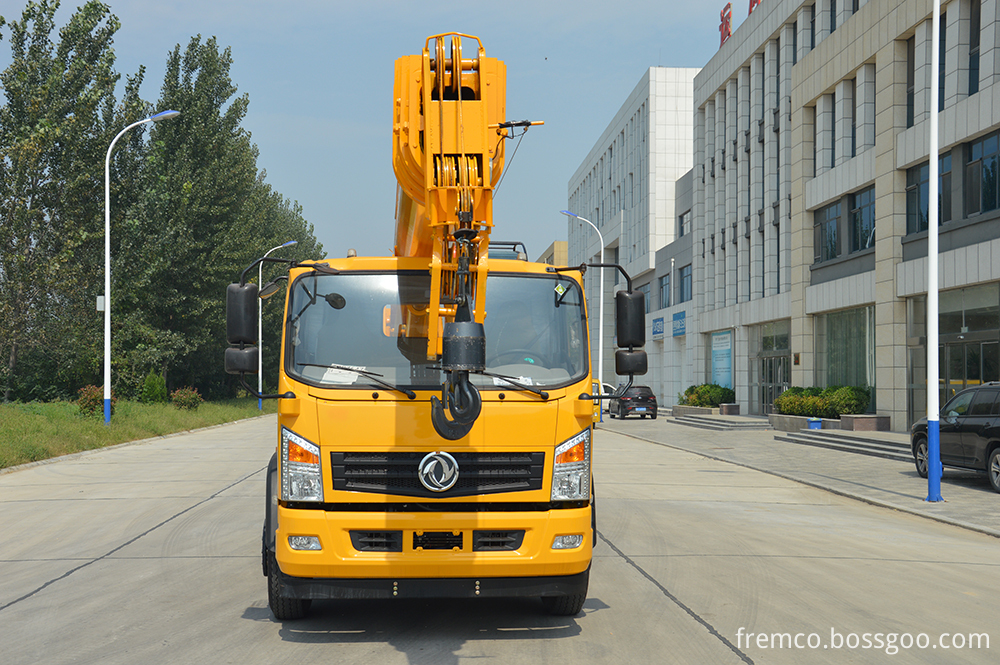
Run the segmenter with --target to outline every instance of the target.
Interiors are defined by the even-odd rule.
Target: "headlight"
[[[556,448],[553,471],[551,497],[551,501],[566,501],[589,500],[590,490],[590,447],[591,431],[589,427]]]
[[[283,501],[323,501],[323,490],[319,447],[286,428],[282,427],[281,434],[281,497]]]

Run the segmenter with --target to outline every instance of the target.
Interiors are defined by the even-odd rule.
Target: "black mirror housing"
[[[257,374],[258,369],[259,349],[255,346],[249,346],[244,348],[229,347],[225,351],[225,371],[229,374]]]
[[[648,359],[645,350],[630,350],[620,349],[616,351],[615,358],[616,374],[623,376],[626,375],[643,375],[647,373],[648,369]]]
[[[618,291],[615,298],[616,302],[616,322],[617,344],[620,348],[635,347],[643,347],[645,342],[645,305],[644,294],[639,291],[628,292],[624,291]]]
[[[252,283],[243,285],[234,283],[227,286],[227,310],[226,315],[228,343],[233,345],[246,344],[256,344],[258,339],[257,312],[258,286]]]

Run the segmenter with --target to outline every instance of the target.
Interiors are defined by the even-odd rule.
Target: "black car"
[[[986,472],[993,489],[1000,493],[1000,382],[990,382],[962,391],[950,399],[942,409],[939,418],[940,457],[943,466],[967,469]],[[919,420],[911,426],[911,446],[917,471],[921,477],[927,478],[928,466],[927,417]]]
[[[632,386],[620,397],[614,397],[610,400],[609,415],[613,418],[618,417],[623,419],[630,414],[636,414],[645,419],[647,415],[656,420],[657,412],[657,403],[655,395],[648,386]]]

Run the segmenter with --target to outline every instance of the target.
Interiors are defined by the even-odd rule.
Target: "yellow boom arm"
[[[405,56],[395,62],[393,145],[393,167],[398,182],[395,245],[395,256],[428,257],[431,276],[431,301],[423,321],[409,320],[409,329],[427,329],[427,357],[432,360],[442,354],[442,323],[453,321],[464,290],[472,296],[471,308],[474,321],[482,324],[485,318],[485,280],[477,277],[486,274],[489,235],[493,225],[492,212],[493,188],[502,175],[505,107],[506,68],[502,60],[487,58],[479,38],[453,32],[429,37],[421,55]],[[471,58],[463,58],[462,39],[474,40],[478,47]],[[459,273],[459,257],[467,258],[468,276]],[[450,50],[446,55],[446,39],[450,37]]]

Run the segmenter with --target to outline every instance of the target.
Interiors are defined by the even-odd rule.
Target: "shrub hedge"
[[[774,402],[775,410],[780,414],[826,418],[836,418],[844,414],[861,414],[866,412],[870,401],[870,391],[867,387],[853,386],[832,386],[827,388],[809,387],[810,388],[792,387],[782,393]]]
[[[732,389],[720,386],[716,384],[704,384],[696,386],[691,386],[680,395],[677,402],[682,405],[689,406],[709,407],[713,408],[717,407],[721,404],[735,402],[735,393]]]

